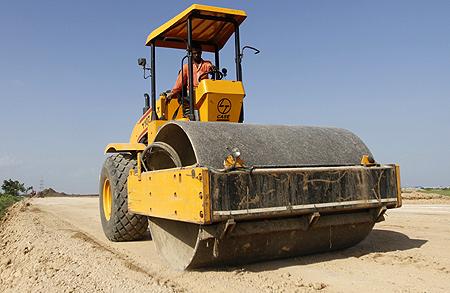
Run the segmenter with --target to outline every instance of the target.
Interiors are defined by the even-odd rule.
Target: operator
[[[202,52],[201,45],[194,42],[191,47],[192,48],[193,70],[193,81],[194,87],[197,87],[200,82],[199,77],[203,75],[202,79],[207,79],[209,74],[204,74],[211,71],[215,68],[210,61],[202,59]],[[177,78],[176,82],[170,93],[167,95],[167,99],[178,98],[181,96],[182,88],[184,86],[189,89],[188,70],[188,64],[184,64],[182,72],[180,71]],[[182,83],[184,79],[184,85]]]

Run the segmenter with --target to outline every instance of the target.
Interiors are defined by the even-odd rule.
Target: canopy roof
[[[194,4],[149,34],[145,45],[149,46],[154,40],[156,47],[177,48],[186,48],[186,44],[180,40],[179,42],[175,39],[182,39],[187,41],[187,20],[189,16],[194,15],[192,22],[192,40],[201,43],[203,51],[214,52],[216,47],[220,49],[224,46],[227,41],[234,32],[234,21],[238,26],[245,20],[246,15],[245,11],[210,6]],[[197,18],[194,16],[205,17],[218,17],[227,19],[231,21],[212,19],[205,19]]]

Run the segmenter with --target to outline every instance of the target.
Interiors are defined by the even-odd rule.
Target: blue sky
[[[262,50],[260,55],[246,54],[243,74],[246,92],[246,123],[336,126],[351,130],[363,139],[379,162],[401,164],[403,185],[450,185],[450,1],[356,1],[196,1],[201,3],[245,10],[249,16],[241,27],[241,44],[254,46]],[[17,1],[0,2],[0,180],[14,178],[38,188],[41,178],[46,186],[70,193],[95,193],[98,189],[98,174],[104,159],[103,148],[109,142],[126,142],[143,106],[143,93],[149,91],[149,80],[144,80],[136,61],[138,57],[149,57],[149,50],[144,45],[147,35],[154,29],[189,6],[194,2],[172,1]],[[157,52],[157,92],[172,88],[183,52],[159,48]],[[232,46],[226,46],[222,55],[222,64],[233,73]]]

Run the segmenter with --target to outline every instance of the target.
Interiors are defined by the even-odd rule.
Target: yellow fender
[[[141,152],[146,148],[145,144],[139,143],[112,143],[107,145],[104,152],[105,154],[110,153],[129,152]]]

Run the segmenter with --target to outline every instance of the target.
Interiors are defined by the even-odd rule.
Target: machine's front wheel
[[[128,201],[127,180],[130,170],[136,168],[136,160],[132,159],[130,155],[124,154],[114,154],[106,159],[102,168],[100,179],[99,201],[101,222],[103,230],[107,238],[112,241],[129,241],[142,239],[145,235],[148,225],[148,220],[146,216],[138,215],[132,213],[128,211]]]

